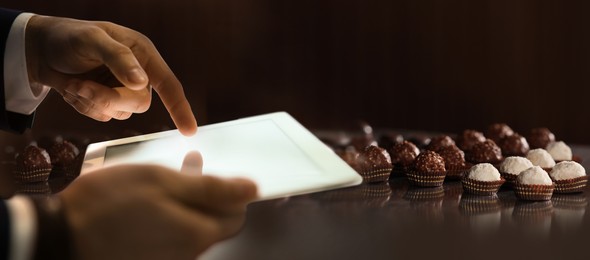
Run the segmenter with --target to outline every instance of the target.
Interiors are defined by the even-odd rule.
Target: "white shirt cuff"
[[[9,260],[28,260],[32,258],[32,254],[34,247],[34,243],[36,235],[37,225],[36,212],[32,201],[28,198],[24,196],[16,196],[7,201],[6,205],[9,213],[10,223],[10,230],[11,238],[10,236]]]
[[[29,78],[26,61],[25,34],[28,21],[35,14],[29,13],[21,13],[13,23],[7,39],[4,58],[4,85],[6,110],[17,113],[28,115],[33,113],[49,92],[50,88],[36,83],[30,83]]]

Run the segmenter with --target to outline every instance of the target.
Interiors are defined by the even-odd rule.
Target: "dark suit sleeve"
[[[4,57],[7,38],[11,28],[12,24],[20,12],[0,8],[0,129],[15,132],[19,132],[21,133],[28,128],[30,128],[33,122],[34,115],[25,115],[8,111],[6,110],[4,88]]]
[[[0,259],[8,259],[9,246],[10,240],[10,226],[8,212],[6,205],[4,201],[0,201]]]

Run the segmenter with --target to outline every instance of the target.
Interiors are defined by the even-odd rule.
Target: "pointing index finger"
[[[169,113],[176,126],[183,135],[187,136],[194,135],[197,130],[197,122],[190,105],[184,93],[182,85],[161,57],[155,48],[152,48],[153,54],[157,56],[151,58],[145,68],[147,74],[150,79],[153,88],[158,94]]]

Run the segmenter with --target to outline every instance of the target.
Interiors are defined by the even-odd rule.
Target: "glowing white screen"
[[[179,170],[186,153],[195,150],[200,152],[203,157],[203,173],[224,177],[247,177],[258,183],[260,188],[269,190],[287,176],[297,175],[302,177],[321,174],[320,169],[272,120],[263,120],[244,124],[202,129],[194,137],[188,138],[184,137],[179,134],[168,137],[140,142],[107,147],[104,162],[104,166],[133,163],[143,164],[147,163],[156,164]]]

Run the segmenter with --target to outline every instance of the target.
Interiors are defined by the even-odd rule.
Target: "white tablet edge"
[[[332,185],[323,184],[317,187],[304,190],[300,192],[288,193],[260,198],[263,200],[309,193],[336,188],[342,188],[357,185],[362,182],[362,177],[358,174],[345,162],[338,157],[329,147],[324,144],[308,130],[286,112],[277,112],[273,113],[250,117],[219,123],[203,126],[200,129],[208,129],[263,120],[272,119],[276,124],[289,138],[297,140],[296,144],[314,161],[330,161],[330,168],[323,170],[326,172],[339,172],[339,183]],[[167,131],[113,140],[90,144],[87,149],[81,171],[81,175],[88,173],[101,168],[104,162],[105,151],[107,147],[143,141],[172,136],[181,135],[177,129]]]

